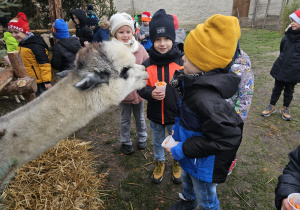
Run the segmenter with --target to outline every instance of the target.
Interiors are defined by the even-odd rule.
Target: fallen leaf
[[[268,169],[266,168],[262,169],[265,171],[268,171]]]
[[[236,207],[240,207],[240,204],[236,204]]]
[[[273,133],[269,133],[267,134],[271,136],[272,134]]]

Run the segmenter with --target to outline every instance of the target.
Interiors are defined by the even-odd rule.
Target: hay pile
[[[63,140],[53,148],[41,155],[36,159],[21,167],[16,173],[14,178],[6,188],[3,194],[5,209],[103,209],[102,201],[100,200],[98,191],[100,186],[100,182],[94,170],[93,162],[94,156],[88,151],[91,147],[89,143],[75,139],[71,140]]]

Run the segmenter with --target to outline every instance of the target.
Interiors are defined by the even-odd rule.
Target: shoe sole
[[[160,184],[163,178],[163,176],[159,179],[154,179],[154,175],[152,175],[151,180],[152,178],[152,182],[156,184]]]
[[[283,120],[290,121],[291,121],[291,118],[288,118],[284,117],[284,116],[281,111],[280,109],[280,113],[281,115]]]
[[[276,112],[276,110],[272,111],[271,113],[267,114],[265,114],[261,113],[261,116],[266,117],[268,117],[272,114]]]
[[[181,184],[182,182],[180,178],[175,178],[173,174],[172,176],[172,179],[175,184]]]

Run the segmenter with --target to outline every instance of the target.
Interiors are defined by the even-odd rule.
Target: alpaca
[[[125,45],[114,42],[106,42],[102,44],[95,43],[83,48],[77,53],[75,63],[75,69],[70,71],[64,71],[58,74],[63,78],[56,84],[37,98],[24,106],[12,112],[0,117],[0,166],[8,161],[17,159],[20,166],[35,158],[58,143],[61,139],[65,138],[74,132],[87,124],[93,119],[113,105],[119,104],[128,94],[134,90],[143,88],[146,84],[146,80],[148,76],[143,66],[135,64],[135,57]]]

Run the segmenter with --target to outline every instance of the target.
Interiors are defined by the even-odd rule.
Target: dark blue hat
[[[88,5],[87,9],[89,10],[93,10],[93,5]]]

